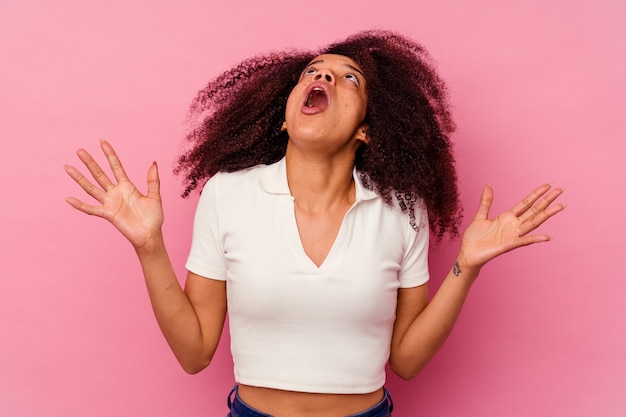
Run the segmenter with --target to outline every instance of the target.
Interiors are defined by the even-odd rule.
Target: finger
[[[84,176],[78,170],[72,166],[66,165],[65,170],[76,183],[88,194],[100,202],[102,202],[104,197],[104,191],[96,186]]]
[[[104,212],[102,206],[95,206],[89,205],[85,203],[80,200],[73,197],[66,197],[66,202],[76,209],[80,211],[89,215],[94,215],[100,217],[104,217]]]
[[[99,165],[94,159],[87,151],[83,149],[77,150],[77,154],[79,158],[88,169],[92,176],[101,187],[105,190],[111,189],[114,185]]]
[[[493,190],[490,185],[486,185],[483,189],[478,209],[474,217],[474,220],[484,220],[488,219],[489,213],[493,200]]]
[[[101,147],[106,156],[109,163],[111,169],[115,177],[118,182],[128,181],[128,178],[118,157],[112,146],[105,140],[101,139]]]
[[[551,240],[551,236],[544,234],[536,234],[538,235],[522,236],[517,240],[515,244],[515,248],[524,247],[522,246],[527,246],[538,243],[546,242]]]
[[[147,180],[148,185],[147,190],[147,196],[154,199],[159,201],[161,200],[160,193],[160,180],[158,174],[158,167],[156,162],[153,162],[148,171]]]
[[[520,216],[533,206],[535,202],[551,188],[551,184],[543,184],[534,190],[528,195],[519,203],[514,207],[511,210],[515,216],[519,217]]]
[[[519,218],[520,222],[524,222],[530,219],[546,209],[548,207],[563,193],[563,189],[559,188],[551,189],[547,194],[537,200],[536,203],[523,213]]]
[[[559,204],[551,205],[544,210],[538,213],[534,216],[521,223],[519,230],[520,232],[520,236],[523,236],[535,229],[545,222],[547,220],[555,215],[565,209],[566,206],[561,203]]]

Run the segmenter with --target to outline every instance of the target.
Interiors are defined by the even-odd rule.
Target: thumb
[[[147,177],[147,183],[148,187],[147,196],[160,201],[160,181],[158,173],[158,167],[156,161],[151,164],[148,170]]]
[[[491,207],[493,200],[493,190],[490,185],[486,185],[483,189],[478,209],[475,215],[474,220],[487,220],[489,215],[489,211]]]

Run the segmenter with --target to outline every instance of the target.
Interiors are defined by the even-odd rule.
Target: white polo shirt
[[[429,231],[427,215],[416,205],[416,221],[420,228],[416,233],[410,226],[408,216],[396,206],[390,207],[374,192],[364,188],[355,170],[356,201],[346,214],[335,241],[325,261],[319,268],[307,256],[301,243],[294,213],[294,202],[287,184],[285,158],[275,164],[258,166],[238,172],[216,174],[205,184],[196,212],[191,250],[186,266],[191,271],[203,277],[226,281],[231,342],[236,382],[249,385],[295,391],[323,393],[365,393],[377,390],[385,383],[385,365],[389,357],[391,336],[394,323],[398,288],[420,286],[429,280],[427,261]]]

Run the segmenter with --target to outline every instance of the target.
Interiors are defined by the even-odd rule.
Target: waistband
[[[255,409],[242,401],[238,394],[238,385],[236,384],[230,392],[227,398],[227,404],[230,411],[228,417],[274,417],[271,415],[267,414]],[[383,388],[384,392],[383,399],[377,404],[370,408],[359,413],[350,415],[345,417],[390,417],[394,407],[390,392],[385,388]]]

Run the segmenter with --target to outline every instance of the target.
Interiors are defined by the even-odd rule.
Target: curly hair
[[[454,130],[445,86],[435,70],[429,55],[421,45],[397,33],[388,31],[365,31],[316,51],[288,51],[271,53],[246,60],[208,83],[191,103],[190,116],[200,121],[185,137],[192,146],[179,157],[175,173],[185,175],[184,198],[201,183],[219,171],[232,172],[260,164],[270,164],[284,157],[289,137],[281,128],[284,120],[287,99],[305,66],[315,57],[322,54],[336,54],[348,57],[359,65],[366,78],[368,99],[366,117],[368,144],[360,147],[356,154],[355,165],[365,186],[379,194],[387,204],[392,204],[394,196],[416,230],[414,206],[419,203],[427,209],[431,231],[441,239],[446,233],[457,235],[461,218],[455,166],[450,135]]]

